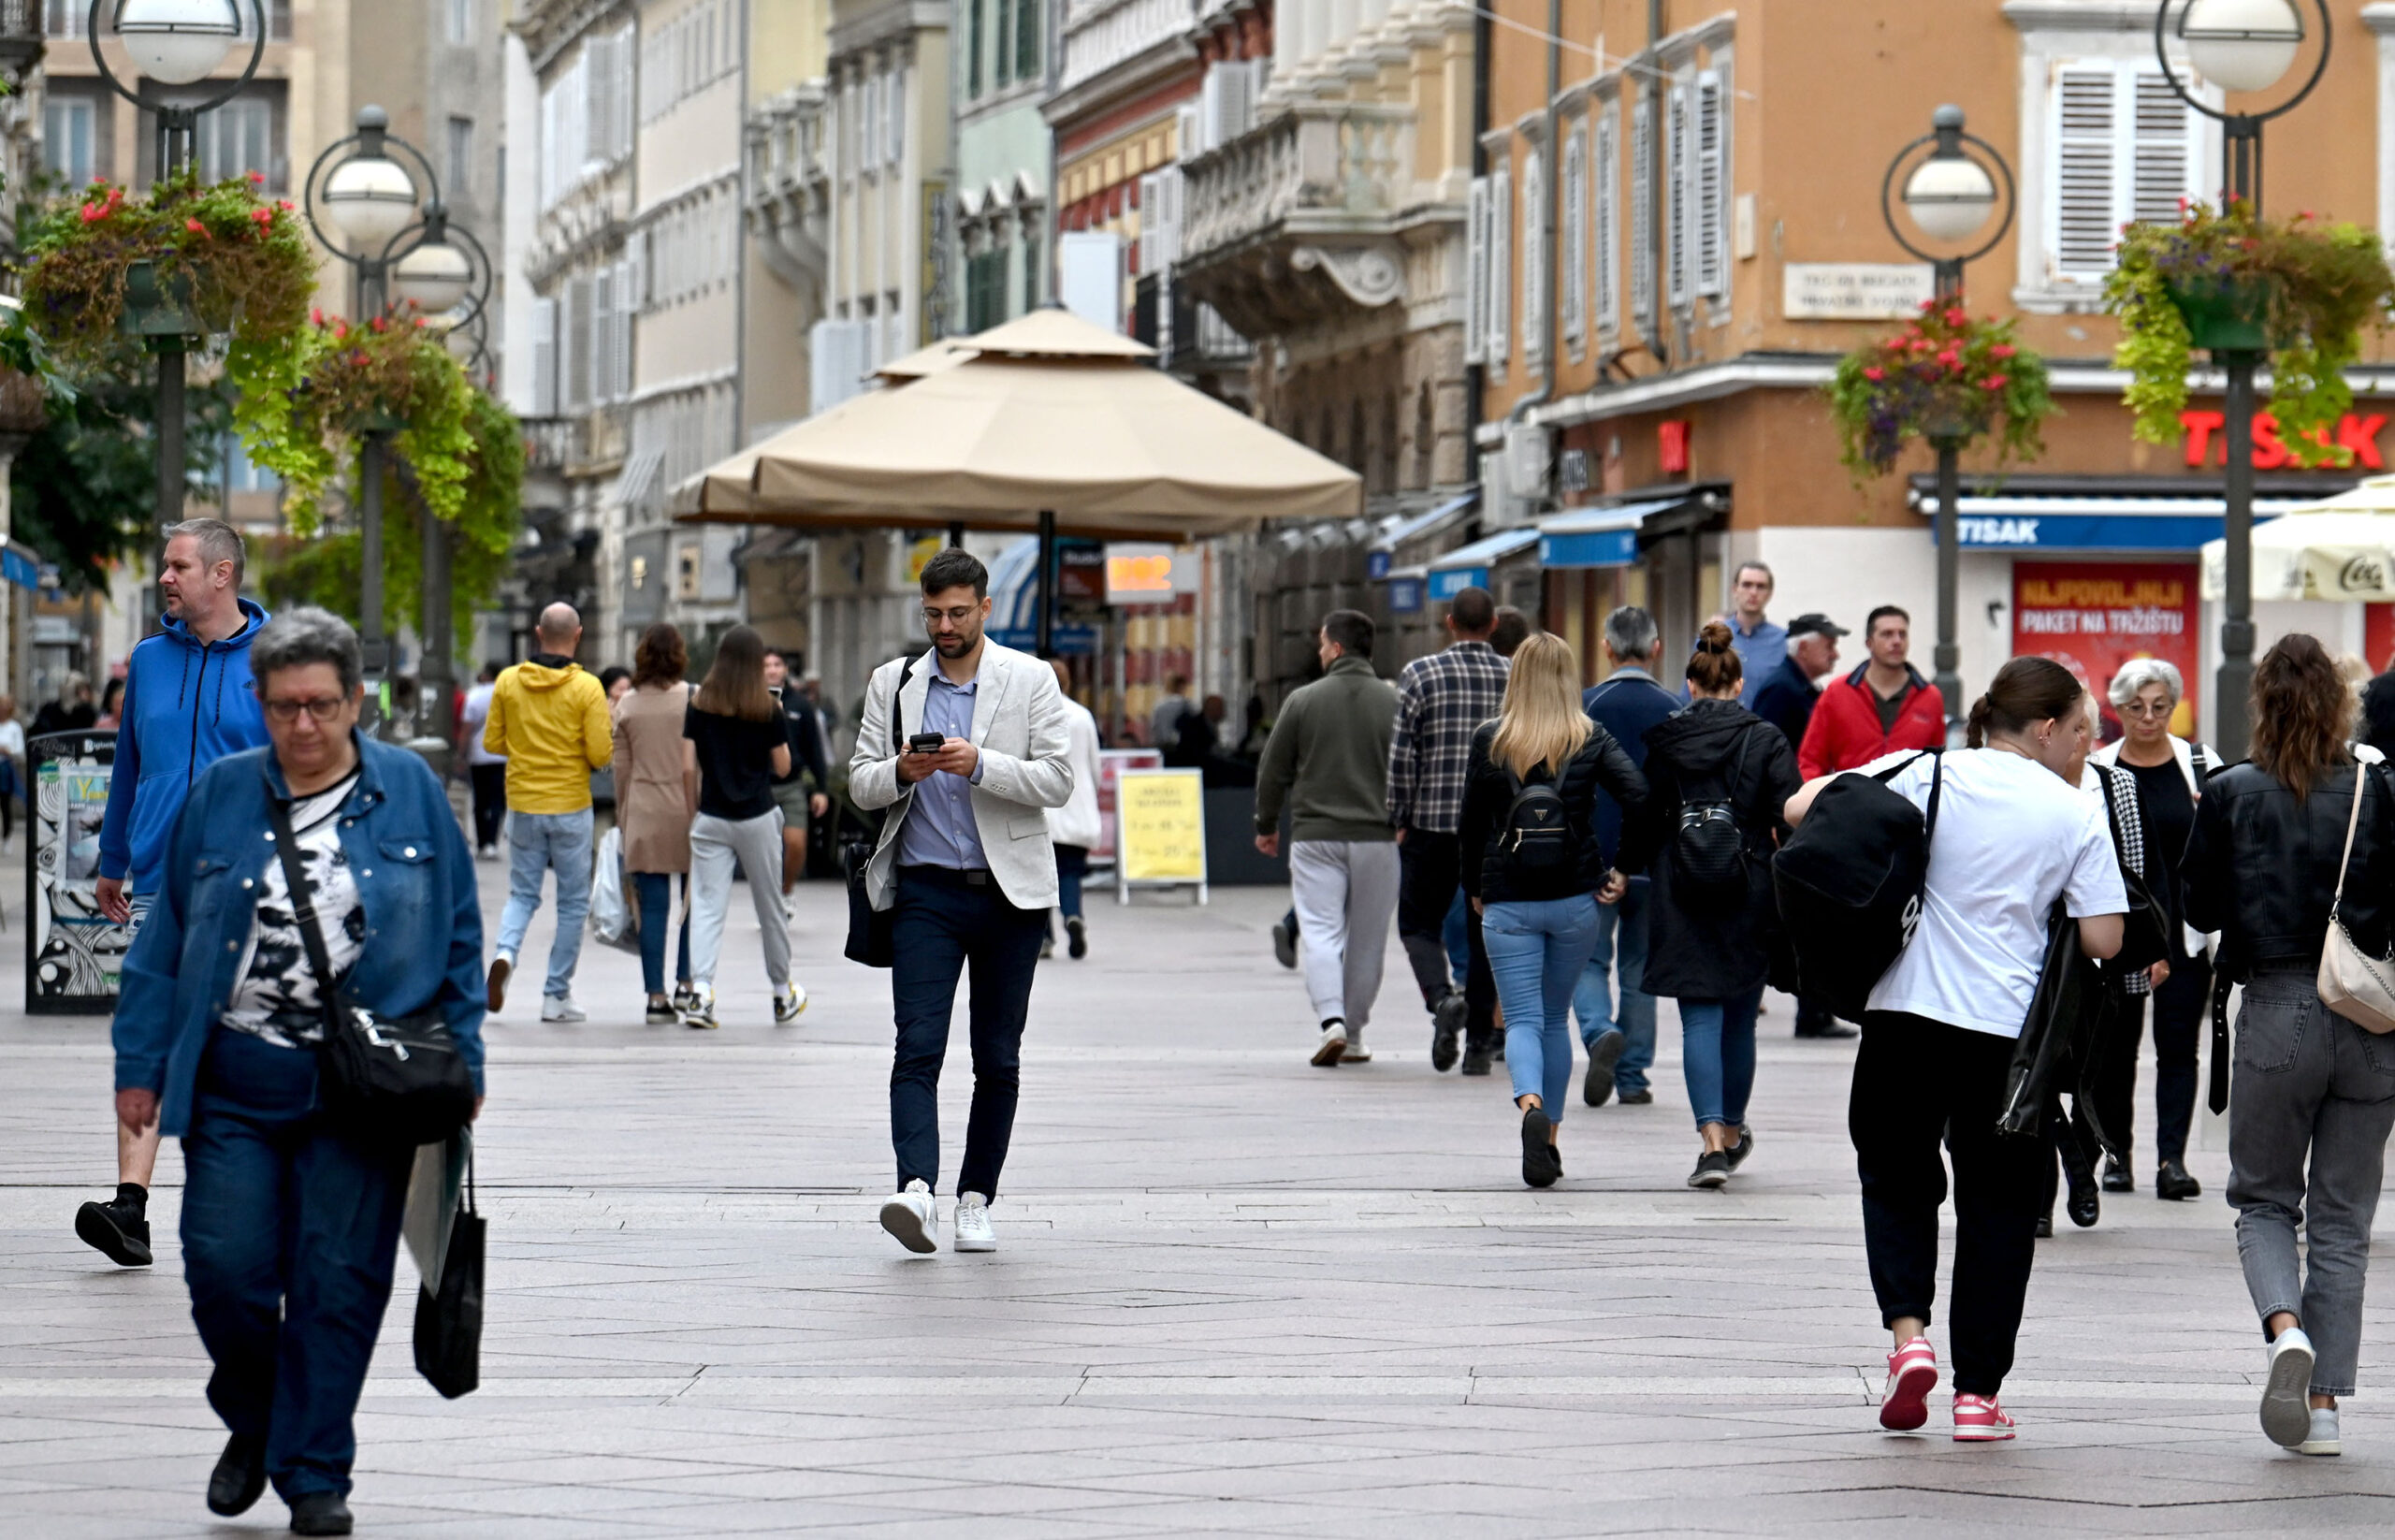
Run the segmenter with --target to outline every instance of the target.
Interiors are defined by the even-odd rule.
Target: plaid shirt
[[[1481,724],[1499,715],[1509,663],[1486,642],[1464,641],[1407,664],[1400,676],[1399,707],[1390,752],[1386,806],[1391,824],[1433,833],[1454,833],[1459,829],[1472,736]]]

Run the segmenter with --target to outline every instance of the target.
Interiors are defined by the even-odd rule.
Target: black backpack
[[[1723,785],[1719,765],[1682,801],[1674,837],[1672,879],[1674,897],[1683,901],[1736,903],[1745,900],[1748,878],[1746,843],[1735,819],[1733,789]],[[1746,737],[1743,733],[1733,743],[1722,763],[1742,765]]]
[[[1774,856],[1773,874],[1780,922],[1795,965],[1798,995],[1851,1020],[1859,1020],[1873,987],[1902,952],[1919,922],[1931,841],[1942,790],[1942,757],[1932,749],[1933,776],[1926,814],[1885,783],[1921,756],[1870,776],[1846,773],[1818,792],[1807,816]]]
[[[1525,782],[1509,768],[1505,773],[1515,791],[1498,836],[1498,852],[1510,886],[1526,895],[1567,889],[1575,869],[1575,842],[1560,789],[1550,780]]]

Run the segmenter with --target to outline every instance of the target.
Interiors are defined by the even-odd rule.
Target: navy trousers
[[[194,1318],[214,1366],[207,1392],[211,1405],[234,1434],[264,1438],[268,1475],[285,1501],[317,1490],[348,1493],[356,1448],[353,1417],[392,1287],[395,1257],[414,1152],[404,1146],[362,1144],[330,1127],[315,1111],[316,1056],[218,1026],[205,1050],[190,1131],[183,1142],[187,1180],[180,1230]]]
[[[902,866],[893,922],[894,962],[893,976],[896,1040],[890,1089],[892,1126],[899,1189],[917,1178],[937,1190],[939,1166],[937,1090],[960,979],[970,966],[969,1029],[975,1082],[957,1189],[995,1199],[1018,1100],[1020,1049],[1047,915],[1010,905],[989,874]]]

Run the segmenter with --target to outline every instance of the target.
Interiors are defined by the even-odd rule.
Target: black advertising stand
[[[33,736],[27,742],[25,957],[25,1010],[30,1014],[108,1016],[114,1011],[119,970],[132,937],[131,927],[109,921],[100,913],[95,893],[100,827],[106,806],[117,734],[114,731],[80,730]]]

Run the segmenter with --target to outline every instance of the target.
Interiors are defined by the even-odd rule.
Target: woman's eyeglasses
[[[2133,701],[2121,705],[2119,709],[2122,715],[2142,718],[2168,718],[2174,709],[2174,703]]]
[[[296,722],[303,711],[320,724],[327,724],[335,719],[344,703],[342,697],[333,696],[304,700],[269,699],[261,702],[265,714],[277,724],[287,726]]]

